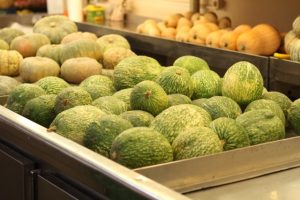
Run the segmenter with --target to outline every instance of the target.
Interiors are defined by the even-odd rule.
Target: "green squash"
[[[151,114],[145,111],[139,110],[132,110],[130,111],[126,111],[120,114],[120,118],[121,117],[131,122],[131,124],[135,127],[149,127],[151,123],[154,118],[155,117]]]
[[[5,27],[5,28],[0,29],[0,39],[6,41],[9,45],[11,42],[14,38],[25,34],[24,32],[18,29],[9,27]]]
[[[61,64],[60,61],[60,53],[62,46],[63,45],[48,44],[46,45],[45,45],[39,48],[36,54],[36,56],[45,57],[51,58],[51,59],[55,61],[59,64]]]
[[[36,84],[42,88],[44,89],[47,94],[54,94],[56,95],[64,89],[70,86],[67,82],[60,78],[55,76],[49,76],[42,78],[35,83]]]
[[[209,69],[209,67],[206,61],[201,58],[194,56],[189,55],[185,55],[178,58],[174,61],[173,66],[176,66],[185,68],[189,71],[191,75],[195,73],[197,71],[201,70],[205,70]]]
[[[126,111],[127,111],[127,107],[126,103],[119,99],[115,97],[111,96],[103,96],[105,97],[100,97],[94,100],[92,103],[93,106],[97,107],[103,111],[108,114],[113,114],[118,115]]]
[[[291,125],[295,131],[296,133],[296,134],[300,135],[300,99],[298,99],[294,101],[291,105],[291,106],[288,111],[288,121]]]

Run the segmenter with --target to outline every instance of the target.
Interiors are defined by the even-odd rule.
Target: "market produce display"
[[[97,38],[93,34],[77,33],[74,28],[71,36],[66,35],[57,41],[65,40],[64,44],[58,44],[46,34],[42,36],[52,42],[46,42],[38,47],[25,42],[20,50],[35,52],[32,56],[24,58],[17,50],[0,50],[0,73],[0,92],[5,91],[8,97],[5,107],[45,127],[50,132],[55,132],[119,163],[130,168],[136,168],[206,155],[276,140],[284,139],[288,129],[292,129],[299,135],[300,114],[299,99],[293,102],[285,95],[279,92],[266,90],[263,86],[263,79],[258,67],[247,61],[242,60],[229,66],[223,78],[212,70],[204,59],[191,55],[187,55],[175,58],[172,66],[164,67],[155,59],[149,56],[137,55],[130,49],[130,45],[126,38],[114,34]],[[270,28],[267,36],[271,38],[273,29],[266,25],[256,29],[245,25],[232,30],[242,35],[250,31],[258,32]],[[167,20],[167,24],[173,28],[179,25],[183,29],[188,22],[179,15]],[[209,20],[205,23],[215,23],[217,19],[213,14],[207,14],[205,18],[200,15],[191,16],[191,20],[201,25],[200,21]],[[268,52],[276,42],[276,36],[267,46],[257,48],[264,52]],[[8,76],[16,76],[20,74],[23,79],[21,83]],[[112,71],[110,75],[104,75],[102,66]],[[29,37],[25,34],[14,38],[23,37]],[[46,63],[40,64],[41,59]],[[213,29],[215,25],[208,25]]]
[[[137,26],[136,31],[141,34],[158,37],[176,40],[182,42],[192,43],[198,45],[205,45],[211,47],[219,48],[238,51],[252,54],[270,56],[279,50],[281,42],[281,36],[279,31],[275,27],[270,24],[262,23],[256,25],[252,27],[247,24],[241,24],[235,27],[232,27],[230,18],[225,16],[219,19],[216,13],[210,11],[202,14],[198,13],[190,13],[189,15],[178,13],[172,14],[168,16],[161,22],[151,19],[146,20]],[[294,29],[297,30],[297,22],[294,22]]]

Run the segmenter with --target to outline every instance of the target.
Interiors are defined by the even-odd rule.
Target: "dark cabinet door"
[[[75,188],[69,184],[58,178],[52,176],[42,175],[37,175],[36,180],[36,198],[34,199],[41,200],[52,200],[56,199],[63,200],[84,200],[99,199],[97,198],[91,197],[91,196],[82,192],[77,188]]]
[[[32,181],[30,171],[34,169],[34,162],[8,147],[0,142],[0,199],[15,200],[32,200]]]

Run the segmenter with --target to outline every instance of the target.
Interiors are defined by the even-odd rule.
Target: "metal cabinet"
[[[32,181],[30,172],[34,169],[36,163],[10,148],[2,143],[0,143],[0,199],[25,200],[32,199],[33,195]]]

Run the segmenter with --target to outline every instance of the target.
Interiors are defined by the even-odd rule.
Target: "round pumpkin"
[[[95,41],[88,39],[80,39],[66,44],[62,46],[60,54],[60,62],[63,63],[67,60],[71,58],[82,57],[88,57],[93,58],[97,60],[101,60],[102,58],[102,52],[100,47],[98,43]]]
[[[97,39],[97,38],[96,34],[88,32],[73,32],[75,33],[71,33],[67,35],[61,40],[61,44],[66,44],[73,41],[80,39],[90,39],[96,41]]]
[[[0,75],[15,76],[19,74],[19,70],[20,64],[23,58],[21,54],[18,52],[14,50],[0,50]]]
[[[0,29],[0,39],[1,39],[5,41],[9,44],[11,43],[11,42],[14,38],[25,34],[24,32],[18,29],[14,28],[7,27],[5,28]]]
[[[285,35],[284,40],[284,49],[287,54],[291,53],[290,52],[291,45],[297,40],[299,39],[297,37],[293,30],[290,31]]]
[[[237,47],[238,51],[255,54],[267,56],[271,55],[278,50],[279,46],[280,48],[281,38],[279,32],[272,26],[268,24],[259,24],[254,27],[249,31],[247,31],[241,34],[237,40]]]
[[[60,71],[60,67],[59,66],[56,62],[49,58],[43,57],[29,57],[22,60],[20,67],[20,75],[25,82],[28,82],[32,83],[38,81],[38,80],[47,76],[58,76]]]
[[[236,44],[237,38],[239,37],[239,33],[238,33],[234,31],[229,31],[225,33],[220,37],[220,44],[219,42],[220,48],[232,50],[236,50],[237,49]]]
[[[297,35],[295,36],[300,37],[300,16],[297,16],[293,22],[292,26],[293,30],[293,32]]]
[[[60,61],[60,54],[62,46],[63,45],[57,44],[49,44],[45,45],[39,48],[36,54],[36,56],[45,57],[51,58],[51,59],[55,61],[59,64],[61,64]]]
[[[9,48],[9,47],[8,43],[4,40],[0,39],[0,49],[4,50],[8,50]]]
[[[240,24],[242,25],[237,25],[239,26],[235,27],[233,31],[237,33],[241,34],[247,31],[251,30],[252,27],[250,25],[246,24]]]
[[[77,58],[72,58],[63,63],[61,67],[61,77],[68,82],[78,84],[88,77],[94,75],[101,74],[102,67],[103,66],[99,63],[95,59],[87,57],[79,57]]]
[[[33,32],[36,33],[40,33],[46,35],[50,40],[52,44],[59,44],[63,38],[64,37],[69,34],[75,32],[77,32],[78,29],[76,24],[67,17],[66,16],[58,15],[54,15],[52,16],[48,16],[43,18],[36,22],[34,26],[33,27]]]
[[[23,35],[15,38],[11,41],[10,48],[11,50],[15,50],[19,52],[24,57],[28,57],[35,56],[39,48],[43,46],[43,45],[50,44],[50,41],[48,37],[42,34],[38,33],[32,33],[30,34]]]

